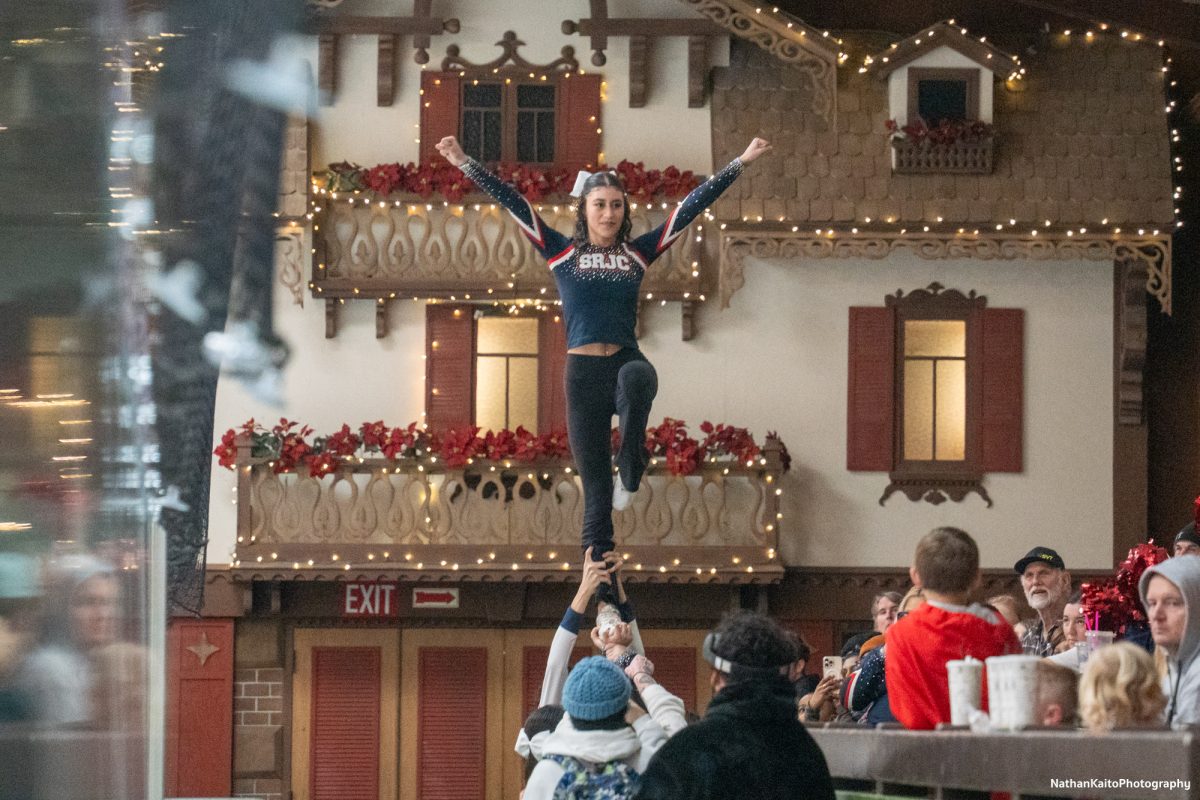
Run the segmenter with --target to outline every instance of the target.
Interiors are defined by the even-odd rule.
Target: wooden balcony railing
[[[448,468],[440,461],[358,459],[319,479],[296,473],[276,474],[265,459],[251,457],[248,439],[237,450],[237,550],[235,568],[300,578],[346,572],[425,580],[574,580],[579,563],[583,500],[581,484],[572,464],[560,460],[525,463],[476,461],[465,468]],[[629,562],[624,573],[633,581],[708,583],[756,583],[777,581],[783,573],[777,555],[779,513],[780,443],[769,438],[754,462],[707,462],[693,476],[672,476],[662,464],[653,462],[630,508],[614,515],[616,543]]]
[[[526,298],[553,300],[557,297],[553,276],[510,215],[487,197],[457,203],[411,198],[386,202],[342,196],[322,195],[313,212],[313,263],[311,289],[315,298],[326,300],[326,337],[336,335],[336,304],[350,300],[371,300],[377,306],[377,336],[386,333],[386,308],[394,300],[435,297],[476,300]],[[695,222],[686,236],[651,266],[641,286],[649,302],[680,301],[685,305],[685,338],[690,338],[691,310],[700,296],[705,252],[706,219]],[[638,203],[630,209],[634,237],[662,223],[676,203]],[[575,213],[573,204],[548,202],[536,207],[549,226],[569,235],[574,231]]]

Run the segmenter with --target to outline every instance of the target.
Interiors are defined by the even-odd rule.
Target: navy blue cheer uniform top
[[[683,234],[687,226],[722,194],[742,172],[743,166],[738,158],[686,196],[663,224],[631,241],[606,247],[584,243],[580,245],[544,223],[528,200],[470,157],[460,168],[468,178],[507,209],[551,268],[562,303],[567,332],[567,349],[595,342],[612,343],[637,350],[635,331],[640,284],[649,265]]]

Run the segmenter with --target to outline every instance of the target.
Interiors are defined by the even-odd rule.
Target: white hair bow
[[[580,170],[577,175],[574,185],[569,194],[573,197],[581,197],[585,183],[595,173]]]

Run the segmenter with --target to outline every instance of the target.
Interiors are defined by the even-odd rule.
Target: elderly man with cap
[[[1037,613],[1037,617],[1022,622],[1026,631],[1021,637],[1021,645],[1025,654],[1046,657],[1053,655],[1065,638],[1061,627],[1064,608],[1071,591],[1071,577],[1061,556],[1055,550],[1042,546],[1036,546],[1013,566],[1019,576],[1027,603]]]
[[[797,717],[794,693],[787,674],[796,658],[795,641],[771,619],[759,614],[741,612],[726,619],[704,642],[703,654],[713,668],[709,679],[715,692],[704,719],[673,736],[653,757],[635,796],[639,800],[712,800],[732,798],[746,800],[834,800],[832,781],[822,752]]]
[[[1196,523],[1194,521],[1189,523],[1177,533],[1174,540],[1173,551],[1172,555],[1175,557],[1186,555],[1200,555],[1200,534],[1197,533]]]

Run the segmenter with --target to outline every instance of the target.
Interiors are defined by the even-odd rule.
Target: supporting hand
[[[757,137],[754,138],[740,157],[742,164],[749,164],[763,154],[773,149],[769,142],[763,139]]]
[[[611,577],[605,561],[592,561],[592,548],[588,547],[584,555],[584,565],[580,584],[575,597],[571,604],[571,608],[577,613],[584,613],[598,586],[602,583],[611,583]]]
[[[467,161],[467,156],[455,136],[448,136],[443,138],[435,145],[435,149],[453,165],[458,167]]]

